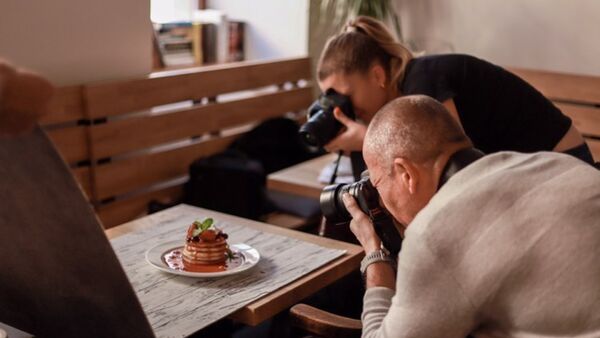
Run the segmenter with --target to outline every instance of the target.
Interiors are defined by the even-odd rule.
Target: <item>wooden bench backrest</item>
[[[52,103],[52,114],[47,115],[41,122],[48,135],[59,150],[63,158],[69,165],[74,175],[87,195],[89,200],[92,196],[92,185],[90,163],[91,156],[88,135],[88,130],[89,120],[86,115],[83,100],[83,86],[72,86],[68,87],[63,87],[58,89]]]
[[[596,161],[600,161],[600,77],[577,75],[527,69],[511,68],[510,70],[526,81],[531,84],[548,98],[567,115],[572,119],[574,124],[584,136],[589,146]]]
[[[188,167],[193,160],[222,151],[234,140],[254,125],[265,119],[303,111],[312,102],[312,90],[310,86],[310,62],[307,57],[274,61],[248,62],[157,73],[146,78],[91,84],[81,88],[83,113],[76,117],[84,119],[75,127],[48,129],[51,137],[69,163],[74,163],[77,178],[86,175],[87,191],[101,220],[106,228],[131,220],[144,213],[149,201],[175,198],[181,194],[181,185],[187,177]]]

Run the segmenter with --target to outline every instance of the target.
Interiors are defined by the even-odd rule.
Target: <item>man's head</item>
[[[418,95],[398,98],[385,105],[376,115],[370,124],[365,138],[363,152],[372,182],[377,189],[385,206],[400,223],[409,224],[416,215],[429,201],[436,192],[440,176],[449,158],[455,151],[473,146],[459,124],[450,114],[441,103],[429,97]]]

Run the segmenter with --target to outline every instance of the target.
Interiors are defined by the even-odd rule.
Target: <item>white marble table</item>
[[[229,316],[247,324],[254,325],[259,323],[346,274],[357,267],[363,251],[357,246],[306,234],[186,205],[181,205],[106,231],[107,235],[112,238],[111,242],[139,298],[145,313],[158,337],[185,337],[222,318]],[[178,276],[158,271],[143,260],[145,251],[157,244],[179,239],[183,242],[187,226],[196,219],[202,219],[206,217],[214,218],[218,226],[229,234],[229,243],[245,243],[257,248],[261,255],[261,261],[250,270],[240,274],[217,279],[198,279]]]

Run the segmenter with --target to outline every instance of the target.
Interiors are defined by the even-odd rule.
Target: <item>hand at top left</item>
[[[54,92],[54,88],[50,82],[44,78],[38,75],[26,70],[17,69],[6,62],[0,59],[0,135],[17,135],[31,130],[42,116],[46,115],[49,111],[49,103]]]

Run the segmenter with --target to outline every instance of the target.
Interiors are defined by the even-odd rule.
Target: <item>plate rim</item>
[[[243,272],[257,265],[261,258],[259,251],[255,248],[245,243],[239,243],[229,244],[229,248],[240,246],[247,246],[248,248],[238,251],[244,255],[246,261],[250,262],[247,266],[241,265],[238,269],[216,272],[193,272],[170,269],[166,264],[156,265],[149,257],[152,251],[161,246],[173,246],[173,249],[184,246],[180,240],[173,240],[157,244],[146,250],[144,256],[147,263],[154,268],[163,272],[181,276],[199,278],[212,278],[225,277]],[[249,257],[248,252],[252,252],[252,256],[256,256],[256,260],[251,262],[246,258]]]

